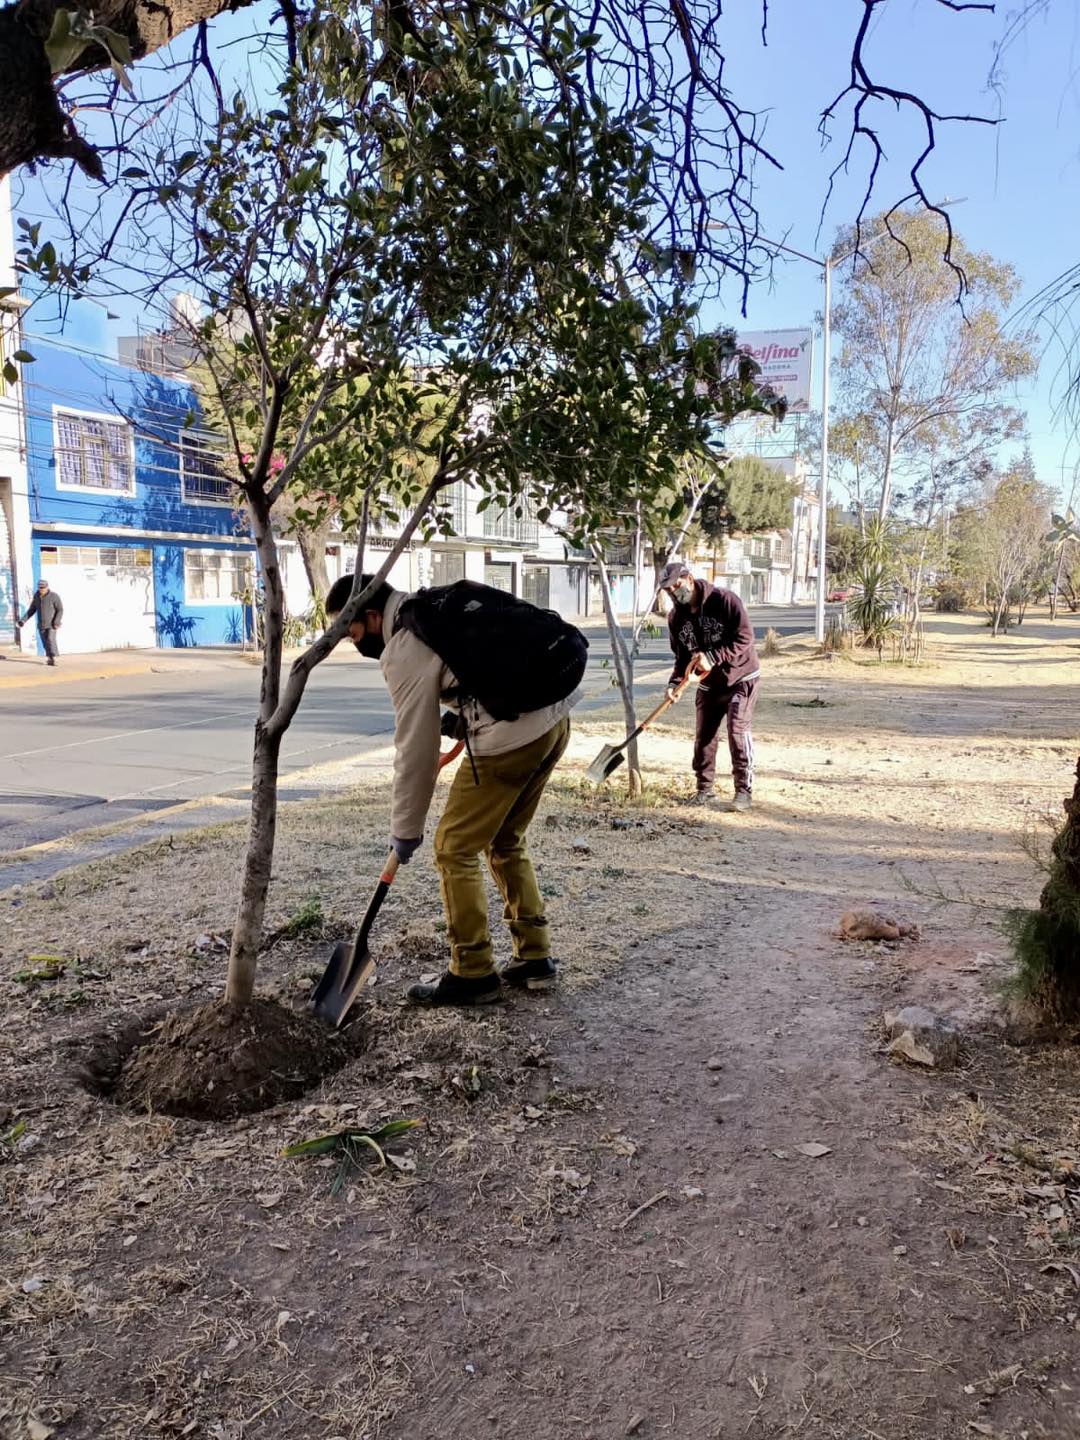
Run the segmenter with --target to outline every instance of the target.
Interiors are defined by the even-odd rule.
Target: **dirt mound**
[[[128,1108],[207,1120],[226,1120],[298,1097],[345,1062],[359,1047],[355,1029],[344,1036],[332,1032],[312,1017],[265,998],[255,998],[247,1009],[238,1012],[218,1002],[176,1013],[137,1032],[111,1088],[111,1099]]]

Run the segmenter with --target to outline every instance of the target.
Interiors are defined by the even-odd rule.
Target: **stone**
[[[887,1047],[887,1054],[917,1065],[942,1070],[954,1068],[960,1057],[960,1035],[954,1025],[923,1006],[909,1006],[895,1012],[884,1012],[885,1031],[890,1042]]]
[[[583,837],[577,837],[572,842],[572,852],[577,855],[587,856],[591,854],[591,847],[587,839]]]
[[[840,939],[852,941],[864,941],[869,940],[895,942],[902,939],[918,940],[921,936],[918,927],[875,912],[865,911],[849,911],[842,915],[839,926]]]

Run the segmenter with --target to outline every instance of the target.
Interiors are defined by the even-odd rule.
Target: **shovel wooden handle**
[[[392,884],[400,865],[400,861],[396,851],[391,848],[380,877],[380,882],[388,886]],[[373,916],[365,917],[365,924],[369,923]]]
[[[688,674],[679,683],[673,695],[665,697],[628,737],[623,743],[624,746],[639,735],[657,718],[667,709],[677,701],[690,684],[699,678],[696,674]]]

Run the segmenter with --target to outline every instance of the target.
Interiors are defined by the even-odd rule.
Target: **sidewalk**
[[[235,649],[180,649],[119,650],[61,656],[56,667],[48,667],[44,657],[12,649],[0,650],[0,690],[32,686],[51,686],[81,681],[90,681],[152,673],[190,672],[251,664],[250,656]]]

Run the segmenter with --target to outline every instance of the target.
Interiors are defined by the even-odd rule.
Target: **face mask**
[[[358,652],[364,657],[379,660],[385,648],[385,642],[382,634],[374,634],[367,632],[362,640],[353,642]]]
[[[685,605],[690,603],[693,597],[694,589],[694,582],[688,577],[683,577],[674,585],[670,589],[670,593],[677,604]]]

